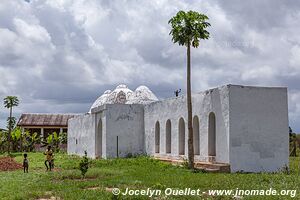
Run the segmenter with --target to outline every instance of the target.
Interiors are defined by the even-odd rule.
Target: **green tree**
[[[171,25],[170,35],[172,35],[172,41],[179,44],[181,46],[186,46],[187,50],[187,97],[188,119],[188,152],[189,168],[192,169],[194,168],[194,153],[193,138],[192,115],[192,111],[191,88],[191,47],[198,48],[201,40],[208,39],[209,37],[209,33],[206,29],[211,25],[206,21],[209,19],[206,15],[193,11],[189,11],[187,12],[183,11],[179,11],[175,16],[170,19],[168,23]]]
[[[11,134],[12,128],[13,128],[12,126],[14,122],[13,121],[12,113],[13,107],[14,107],[19,105],[19,101],[17,97],[15,96],[8,96],[4,98],[4,106],[9,109],[8,127],[8,143],[7,152],[10,153]]]

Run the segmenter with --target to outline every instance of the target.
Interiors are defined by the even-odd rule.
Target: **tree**
[[[14,118],[12,116],[12,111],[13,107],[18,106],[19,102],[18,98],[15,96],[8,96],[4,98],[4,106],[9,109],[10,113],[8,120],[8,144],[7,151],[9,154],[10,150],[11,136],[11,132],[13,124],[16,121],[13,121]]]
[[[191,88],[191,46],[198,49],[201,39],[204,40],[209,38],[209,33],[206,29],[211,25],[206,21],[209,19],[206,15],[193,11],[189,11],[187,12],[183,11],[179,11],[175,16],[170,19],[168,23],[171,24],[172,30],[171,28],[170,34],[174,43],[178,43],[181,46],[187,46],[187,97],[188,119],[188,152],[189,168],[192,169],[194,168],[194,155],[193,138],[192,115],[192,111]]]

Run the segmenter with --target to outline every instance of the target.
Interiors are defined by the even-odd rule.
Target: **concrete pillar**
[[[44,128],[41,128],[41,137],[44,138]]]
[[[63,132],[63,128],[60,128],[60,134],[64,133]]]
[[[21,129],[21,135],[20,146],[20,150],[22,153],[23,149],[23,139],[25,131],[25,129],[23,126]]]

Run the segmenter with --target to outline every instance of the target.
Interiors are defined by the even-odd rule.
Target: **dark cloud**
[[[219,4],[223,9],[226,13],[230,20],[234,22],[238,27],[242,29],[244,27],[250,26],[258,31],[268,31],[273,28],[280,27],[284,27],[286,24],[287,15],[292,15],[298,12],[300,7],[300,2],[292,0],[263,0],[265,1],[255,0],[249,1],[233,0],[229,2],[225,1],[218,0]]]

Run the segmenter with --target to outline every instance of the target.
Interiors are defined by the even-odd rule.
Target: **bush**
[[[89,161],[87,157],[87,151],[84,152],[85,154],[79,164],[79,168],[83,177],[85,177],[86,172],[87,173],[89,166]]]
[[[2,153],[6,151],[7,151],[7,142],[8,144],[7,139],[7,132],[3,131],[0,131],[0,153]]]
[[[183,160],[182,167],[188,169],[189,169],[189,165],[188,160],[184,158]]]

